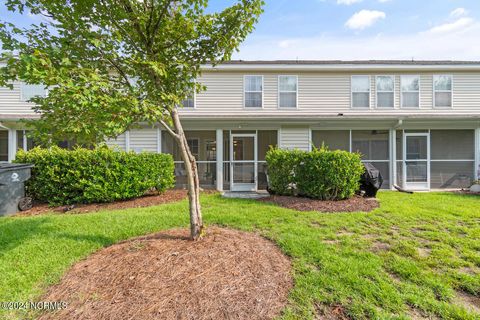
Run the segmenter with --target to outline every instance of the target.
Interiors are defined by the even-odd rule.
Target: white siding
[[[110,139],[106,141],[106,144],[111,147],[117,147],[122,150],[125,151],[126,147],[126,143],[125,134],[121,134],[115,139]]]
[[[129,135],[130,139],[130,150],[137,152],[144,152],[142,151],[151,152],[157,152],[157,129],[153,128],[144,128],[142,129],[137,129],[131,130]]]
[[[32,108],[33,104],[27,102],[21,101],[21,94],[20,83],[15,83],[12,91],[6,87],[0,87],[0,115],[33,115],[34,113]]]
[[[280,148],[287,149],[297,149],[306,151],[310,150],[311,141],[310,132],[310,127],[282,127],[280,131]]]

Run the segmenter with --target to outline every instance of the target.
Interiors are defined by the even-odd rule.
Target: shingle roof
[[[229,65],[304,65],[479,65],[480,61],[444,60],[233,60],[222,63]]]

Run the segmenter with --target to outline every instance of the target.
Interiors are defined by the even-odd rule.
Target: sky
[[[266,0],[265,10],[255,30],[246,40],[239,51],[233,58],[246,60],[303,59],[338,59],[342,60],[361,59],[414,59],[480,60],[480,0]],[[217,9],[235,1],[227,0],[210,0],[211,6]]]
[[[480,60],[480,0],[266,0],[264,11],[254,31],[248,37],[238,52],[234,54],[233,59],[252,60],[303,59],[332,60],[410,59],[421,60],[429,59],[436,60]],[[0,0],[0,16],[24,24],[38,21],[38,17],[26,14],[20,17],[6,12],[3,4],[4,0]],[[209,10],[218,11],[239,0],[210,0]]]

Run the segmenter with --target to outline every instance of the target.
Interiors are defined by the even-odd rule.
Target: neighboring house
[[[480,62],[444,61],[232,61],[215,67],[203,66],[203,74],[198,80],[208,88],[185,102],[181,114],[191,150],[198,160],[202,186],[232,191],[266,189],[265,154],[271,144],[282,148],[310,150],[313,145],[362,153],[364,161],[373,163],[383,174],[386,189],[396,184],[406,188],[421,190],[468,187],[473,179],[478,179],[480,159]],[[18,147],[27,149],[32,145],[18,119],[35,117],[30,104],[23,101],[36,94],[45,94],[42,87],[16,84],[14,90],[0,89],[0,160],[12,160]],[[185,174],[178,150],[170,136],[160,126],[133,129],[108,142],[125,150],[173,153],[176,162],[177,184],[185,184]]]

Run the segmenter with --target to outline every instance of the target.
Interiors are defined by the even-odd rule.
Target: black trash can
[[[34,165],[26,164],[18,164],[4,163],[0,165],[0,216],[15,214],[20,210],[25,210],[31,208],[32,203],[31,199],[25,197],[25,183],[31,176],[31,169]]]

